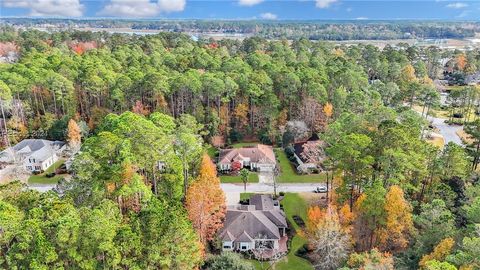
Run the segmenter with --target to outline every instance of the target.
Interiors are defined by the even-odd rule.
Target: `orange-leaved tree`
[[[379,247],[381,251],[398,252],[404,250],[408,245],[410,236],[413,229],[412,210],[410,205],[406,199],[405,199],[403,190],[398,185],[392,185],[386,195],[384,209],[386,215],[384,227],[379,231]]]
[[[324,218],[325,214],[320,208],[319,206],[311,206],[307,211],[307,230],[310,231],[314,230],[322,219]]]
[[[189,218],[192,222],[193,226],[197,232],[201,241],[204,245],[209,241],[213,240],[216,233],[223,225],[226,209],[225,200],[225,196],[220,186],[220,181],[217,176],[215,166],[208,155],[203,155],[198,178],[188,187],[185,203]]]
[[[68,143],[71,148],[78,148],[81,142],[81,131],[78,125],[75,120],[71,119],[70,119],[68,123],[68,131],[67,137]]]

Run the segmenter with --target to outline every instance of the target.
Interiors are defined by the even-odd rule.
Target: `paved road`
[[[463,129],[463,126],[453,125],[449,125],[445,123],[445,119],[444,119],[428,116],[428,118],[427,118],[435,127],[439,129],[439,133],[444,137],[445,143],[446,144],[450,142],[452,142],[459,145],[463,145],[463,144],[460,138],[456,133],[458,131]]]
[[[293,183],[283,184],[281,183],[277,185],[277,192],[313,192],[316,187],[325,186],[327,185],[323,183]],[[274,188],[273,185],[264,184],[256,183],[247,184],[246,192],[253,193],[264,193],[273,192]],[[243,183],[234,184],[230,183],[222,183],[221,186],[225,193],[234,192],[244,192],[244,188]]]

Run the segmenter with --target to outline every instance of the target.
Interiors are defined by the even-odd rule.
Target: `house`
[[[18,163],[23,163],[23,167],[29,172],[40,171],[44,171],[58,160],[58,154],[64,150],[66,146],[64,142],[60,141],[52,141],[40,139],[26,139],[14,146],[0,152],[0,162],[9,164]]]
[[[219,233],[219,237],[222,242],[224,251],[252,252],[257,259],[270,259],[277,258],[284,255],[288,251],[287,246],[288,237],[286,234],[287,224],[284,212],[280,209],[279,202],[273,199],[271,195],[260,194],[256,194],[250,197],[249,205],[242,205],[228,206],[224,226]]]
[[[246,167],[253,171],[265,171],[270,172],[274,169],[276,164],[276,160],[275,155],[271,146],[260,144],[253,146],[249,146],[240,148],[226,149],[221,149],[219,155],[217,166],[220,171],[227,171],[231,170],[233,164],[237,163],[240,168]]]
[[[296,169],[298,172],[305,173],[321,169],[320,164],[325,159],[325,155],[323,150],[324,142],[320,140],[316,134],[315,134],[306,141],[298,142],[293,145],[295,158],[298,165]],[[315,160],[309,159],[309,154],[313,155]]]

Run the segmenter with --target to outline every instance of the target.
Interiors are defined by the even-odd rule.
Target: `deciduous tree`
[[[209,156],[205,154],[202,159],[199,175],[196,180],[192,183],[188,189],[185,203],[188,213],[189,218],[198,234],[202,243],[206,245],[208,241],[212,241],[216,233],[223,225],[223,220],[225,216],[226,207],[225,204],[225,196],[220,186],[220,181],[216,174],[216,169]]]

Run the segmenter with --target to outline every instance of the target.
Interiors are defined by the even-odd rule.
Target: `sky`
[[[80,18],[109,18],[164,19],[212,19],[247,20],[251,19],[266,20],[475,20],[480,21],[480,0],[466,0],[462,1],[442,0],[404,0],[400,1],[380,0],[365,1],[361,0],[0,0],[0,17],[57,17]]]

